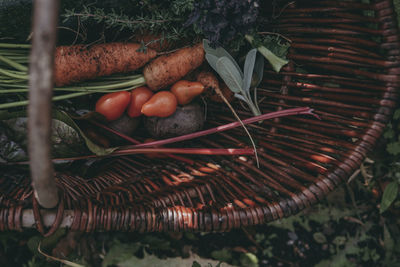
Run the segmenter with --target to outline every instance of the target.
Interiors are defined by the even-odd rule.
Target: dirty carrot
[[[166,87],[174,83],[179,80],[187,74],[197,68],[203,63],[205,53],[202,44],[199,44],[192,47],[188,47],[180,49],[176,52],[161,56],[155,59],[145,66],[143,73],[147,85],[150,89],[155,91]]]
[[[129,43],[107,43],[105,44],[99,44],[91,46],[80,45],[66,46],[60,46],[56,48],[54,67],[54,78],[56,86],[62,86],[78,82],[116,73],[126,73],[137,69],[145,65],[148,61],[156,56],[156,51],[147,48],[146,53],[139,51],[141,44]]]
[[[208,99],[212,101],[220,103],[224,102],[220,95],[216,92],[219,92],[223,94],[226,99],[230,102],[233,100],[234,96],[233,92],[227,87],[225,83],[220,83],[218,79],[212,72],[208,71],[201,71],[201,72],[197,74],[196,80],[205,86],[205,93]]]
[[[98,77],[121,72],[128,72],[141,67],[157,55],[153,49],[147,49],[146,53],[139,51],[140,44],[118,43],[106,43],[87,47],[83,45],[63,46],[56,48],[55,61],[55,91],[68,91],[73,93],[57,95],[53,97],[53,101],[62,100],[89,94],[131,90],[137,87],[147,84],[150,89],[154,91],[167,86],[179,80],[185,75],[200,66],[204,59],[204,51],[201,44],[191,47],[186,47],[172,53],[161,56],[152,61],[144,68],[143,75],[124,77]],[[0,93],[21,93],[28,92],[28,72],[25,67],[29,66],[27,60],[22,65],[7,58],[6,69],[0,68]],[[0,103],[0,109],[27,105],[29,101],[23,100],[6,103]],[[25,47],[17,54],[28,59],[29,47]],[[97,80],[84,84],[78,84],[71,87],[63,86],[86,80],[95,79]],[[8,50],[20,46],[14,44],[3,48]]]

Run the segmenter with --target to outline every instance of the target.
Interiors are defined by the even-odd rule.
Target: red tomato
[[[138,117],[142,115],[141,111],[143,104],[147,102],[153,95],[154,93],[148,88],[144,86],[143,87],[139,87],[131,91],[131,100],[129,105],[127,109],[127,114],[131,117]]]
[[[97,101],[95,110],[99,113],[106,117],[108,121],[116,120],[117,119],[122,115],[129,104],[131,100],[130,93],[130,92],[125,91],[121,91],[119,92],[115,92],[104,95]]]

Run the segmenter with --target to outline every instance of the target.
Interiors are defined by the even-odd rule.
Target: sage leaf
[[[256,60],[254,68],[251,86],[252,88],[256,88],[261,82],[263,77],[264,69],[264,57],[259,53],[257,53]]]
[[[234,96],[235,97],[247,103],[247,101],[244,96],[240,95],[242,94],[235,93]]]
[[[225,57],[220,57],[222,58],[219,58],[216,64],[217,71],[218,73],[232,92],[236,93],[240,93],[242,90],[242,79],[239,70],[235,65],[229,58]]]
[[[206,54],[211,55],[217,58],[225,57],[229,58],[239,71],[241,79],[243,79],[243,73],[237,62],[235,60],[224,48],[220,47],[215,48],[215,49],[209,46],[209,41],[205,39],[203,41],[203,47],[206,53]]]
[[[243,89],[244,91],[249,92],[250,87],[251,85],[253,74],[253,72],[255,65],[257,53],[257,49],[252,49],[247,53],[244,66],[244,72],[243,85]]]
[[[205,57],[210,66],[217,72],[216,64],[218,60],[218,57],[215,56],[211,54],[206,54]]]
[[[393,181],[387,185],[383,194],[380,207],[380,213],[382,213],[386,211],[394,201],[397,197],[398,193],[398,186],[399,186],[397,182]]]

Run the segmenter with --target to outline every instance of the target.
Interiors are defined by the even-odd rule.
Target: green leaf
[[[43,249],[49,249],[54,247],[61,239],[66,233],[66,229],[64,228],[60,228],[52,235],[48,237],[44,237],[40,235],[35,235],[28,239],[27,246],[31,252],[35,255],[41,255],[38,251],[39,243]]]
[[[398,183],[394,181],[387,185],[383,194],[380,207],[380,213],[382,213],[386,211],[397,197],[398,193]]]
[[[105,256],[101,266],[106,267],[112,265],[117,265],[122,262],[129,260],[134,257],[134,255],[141,247],[142,246],[138,243],[120,243],[119,241],[115,241],[111,248],[110,249]]]
[[[316,242],[320,244],[323,244],[327,242],[327,240],[325,236],[322,232],[317,232],[313,234],[313,237]]]
[[[235,97],[241,100],[242,100],[242,101],[247,103],[247,101],[245,97],[240,94],[236,93],[235,92],[234,97]]]
[[[395,241],[393,237],[392,237],[387,225],[388,224],[384,224],[383,227],[383,240],[385,252],[385,258],[390,259],[393,254],[395,246]]]
[[[170,241],[167,240],[153,235],[146,235],[141,241],[142,244],[145,244],[152,248],[152,249],[163,250],[167,251],[171,249],[171,245]]]
[[[243,79],[243,73],[240,68],[236,61],[234,59],[224,48],[220,47],[215,48],[215,49],[209,46],[209,41],[205,39],[203,41],[203,47],[206,53],[206,57],[207,59],[207,54],[215,57],[218,59],[222,57],[226,57],[230,59],[239,71],[240,75],[241,75],[241,79]],[[215,70],[217,69],[210,64],[214,69]]]
[[[210,54],[207,53],[205,56],[206,59],[210,66],[216,71],[217,71],[216,64],[219,58],[217,56]]]
[[[87,148],[96,155],[108,155],[118,148],[104,148],[96,144],[89,139],[68,114],[62,111],[54,110],[52,114],[52,133],[51,137],[52,143],[52,156],[56,158],[59,157],[73,157],[87,152]],[[2,145],[2,149],[0,149],[0,160],[13,161],[13,162],[27,160],[26,156],[27,140],[27,119],[28,121],[25,110],[24,112],[18,112],[3,114],[1,124],[2,128],[6,128],[8,132],[6,140],[4,134],[0,133],[0,142]],[[21,152],[25,151],[25,155]]]
[[[133,267],[131,266],[137,267],[160,266],[166,267],[187,266],[193,266],[193,265],[195,260],[198,265],[194,265],[195,266],[216,266],[219,262],[207,259],[203,259],[196,255],[192,255],[188,258],[177,257],[173,258],[165,258],[161,259],[154,255],[149,255],[144,250],[144,254],[143,258],[139,258],[135,256],[133,256],[127,259],[122,261],[114,262],[114,265],[120,267]],[[224,266],[230,267],[232,265],[224,264]]]
[[[287,64],[288,64],[289,61],[278,57],[270,51],[270,50],[263,46],[259,47],[258,46],[258,51],[268,60],[272,67],[276,72],[280,72],[281,68]]]
[[[18,143],[12,140],[10,140],[10,138],[5,128],[0,126],[0,163],[24,161],[28,160],[28,156],[25,148],[24,148]]]
[[[0,134],[0,141],[1,145],[0,152],[0,157],[4,160],[10,162],[24,161],[28,160],[26,151],[27,151],[28,142],[27,135],[27,127],[28,119],[24,113],[22,116],[1,121],[2,128],[6,129],[6,133]],[[51,141],[52,157],[73,157],[87,152],[87,150],[84,142],[77,131],[66,123],[60,120],[52,118]]]
[[[261,54],[257,53],[256,60],[254,68],[254,70],[251,87],[256,88],[261,82],[263,77],[264,69],[264,58]]]
[[[86,152],[85,144],[83,140],[76,129],[57,119],[52,119],[52,133],[51,137],[52,145],[52,155],[54,158],[67,157],[73,157],[79,155]]]
[[[396,120],[400,119],[400,109],[398,109],[394,112],[393,119]]]
[[[259,267],[258,260],[257,256],[252,253],[244,253],[240,255],[240,260],[241,266],[250,267]]]
[[[256,45],[259,52],[268,60],[272,67],[276,72],[279,72],[282,67],[288,63],[288,60],[286,60],[280,57],[275,54],[269,49],[265,46],[263,45],[255,44],[254,39],[254,37],[249,35],[245,35],[246,40],[253,45]]]
[[[32,236],[27,242],[27,246],[30,251],[35,255],[37,256],[39,255],[39,251],[38,253],[37,249],[40,243],[43,238],[42,236],[36,235],[34,236]]]
[[[226,248],[224,248],[224,249],[212,251],[211,253],[211,257],[217,260],[226,262],[231,260],[232,258],[232,251]]]
[[[78,131],[84,140],[86,144],[86,145],[90,151],[99,156],[102,156],[107,155],[111,153],[117,149],[116,147],[114,148],[105,148],[98,145],[91,141],[83,132],[74,121],[68,114],[62,111],[55,111],[53,117],[61,121],[62,121],[72,127],[77,131]]]
[[[244,71],[243,86],[243,90],[247,92],[249,92],[250,87],[252,82],[253,72],[255,65],[257,53],[257,49],[252,49],[247,53],[244,65]]]
[[[387,148],[386,148],[388,152],[389,153],[396,156],[396,155],[400,154],[400,142],[394,142],[387,144]]]
[[[235,65],[229,58],[225,57],[220,57],[222,58],[219,58],[216,64],[217,71],[218,73],[232,92],[237,93],[241,92],[242,90],[242,79],[238,69]]]
[[[201,266],[197,261],[193,261],[192,267],[201,267]]]
[[[391,127],[390,129],[388,124],[387,130],[386,130],[383,135],[385,139],[391,139],[395,137],[395,132]]]
[[[334,244],[338,246],[344,245],[345,244],[347,239],[346,238],[345,236],[337,236],[337,238],[336,236],[332,242]]]

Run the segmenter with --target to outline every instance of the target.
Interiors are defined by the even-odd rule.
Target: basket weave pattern
[[[21,178],[0,177],[0,230],[21,230],[22,210],[33,208],[38,230],[45,235],[53,233],[59,226],[67,209],[74,212],[71,229],[88,232],[95,231],[227,231],[233,228],[264,223],[294,214],[322,199],[357,170],[368,152],[372,150],[390,118],[397,101],[400,78],[400,43],[393,3],[389,0],[374,1],[370,4],[363,4],[361,0],[347,1],[326,1],[312,0],[298,2],[284,10],[276,25],[278,31],[293,41],[288,57],[291,62],[278,74],[267,69],[258,93],[263,113],[294,107],[306,106],[313,107],[320,120],[305,115],[265,121],[261,124],[249,125],[253,138],[258,141],[259,169],[252,158],[221,156],[205,157],[193,156],[184,161],[139,156],[123,157],[113,160],[95,177],[89,179],[62,173],[56,173],[56,181],[63,198],[58,206],[56,218],[51,229],[44,229],[38,205],[33,196],[29,177]],[[246,136],[242,128],[198,139],[190,145],[216,148],[246,146]],[[207,126],[216,126],[235,121],[229,110],[223,106],[210,103],[207,108],[210,119]],[[244,118],[251,115],[238,105],[239,114]]]

